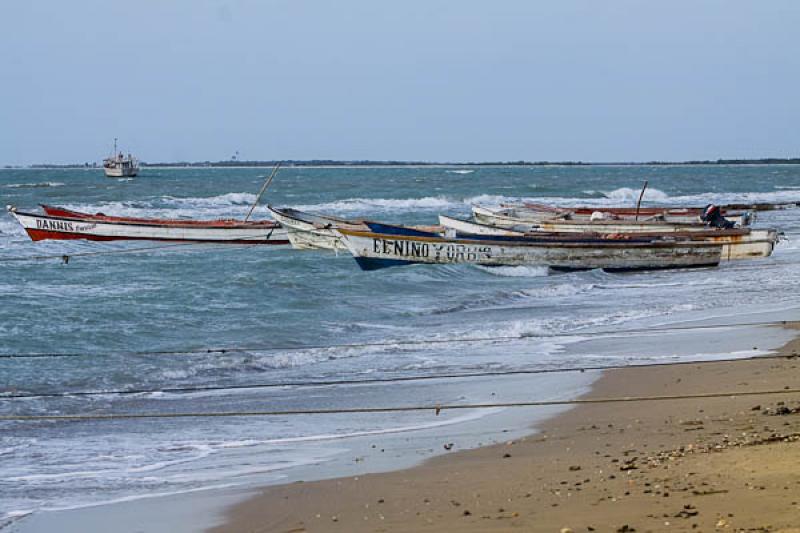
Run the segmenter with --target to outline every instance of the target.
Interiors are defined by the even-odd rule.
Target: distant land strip
[[[140,167],[226,168],[235,167],[270,167],[279,162],[286,167],[418,167],[422,166],[433,167],[470,167],[493,166],[674,166],[697,165],[752,165],[775,164],[800,164],[800,157],[792,158],[730,159],[678,161],[607,162],[561,161],[524,161],[446,162],[379,160],[329,160],[323,159],[301,160],[235,160],[188,162],[184,161],[174,162],[141,162]],[[26,166],[4,165],[5,169],[18,168],[51,169],[65,168],[103,168],[95,162],[88,163],[54,164],[43,163]]]

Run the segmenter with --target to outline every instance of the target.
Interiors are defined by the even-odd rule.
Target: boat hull
[[[488,239],[452,238],[440,237],[435,234],[421,235],[419,231],[409,235],[350,230],[343,228],[339,230],[345,244],[363,270],[371,270],[405,264],[419,263],[432,264],[453,264],[464,263],[488,266],[543,266],[565,270],[603,269],[614,271],[715,266],[721,261],[721,245],[713,242],[612,242],[605,240],[535,242],[530,239],[494,241]]]
[[[770,257],[779,238],[777,230],[771,229],[744,229],[722,230],[705,228],[707,231],[697,231],[682,233],[679,237],[691,240],[699,240],[715,242],[722,244],[721,255],[722,260],[734,260]],[[535,235],[535,232],[530,234],[471,222],[440,215],[439,220],[441,225],[452,230],[465,234],[507,236],[516,236]],[[655,233],[651,235],[670,236],[679,236],[675,231],[667,233]],[[578,233],[568,232],[560,235],[579,235]],[[642,232],[637,235],[646,235]]]
[[[709,230],[708,226],[698,223],[678,223],[655,221],[601,220],[591,221],[557,220],[552,219],[544,220],[526,219],[477,206],[472,207],[475,220],[483,224],[527,233],[537,231],[587,233],[585,232],[605,233],[668,232],[703,231]]]
[[[502,204],[501,208],[510,212],[522,219],[535,221],[540,220],[569,220],[587,222],[591,221],[593,216],[597,216],[611,220],[652,222],[657,221],[672,223],[686,223],[703,224],[701,217],[705,208],[689,207],[643,207],[639,209],[623,207],[608,207],[602,206],[592,207],[584,206],[556,207],[545,204],[529,203],[519,204]],[[741,226],[747,226],[755,220],[755,213],[723,208],[722,213],[727,219]]]
[[[341,236],[333,228],[333,222],[326,224],[304,220],[289,215],[286,210],[277,209],[268,206],[271,216],[286,230],[288,239],[293,248],[303,250],[329,250],[344,251],[348,249],[341,241]]]
[[[137,176],[138,172],[138,167],[104,167],[104,172],[106,177],[118,178],[127,177],[133,177]]]
[[[52,239],[57,240],[75,240],[79,239],[97,241],[126,240],[141,240],[243,244],[266,244],[275,245],[288,244],[286,231],[272,223],[247,223],[203,226],[202,224],[177,222],[169,223],[118,222],[87,218],[58,217],[18,212],[12,209],[11,213],[19,222],[33,241]]]

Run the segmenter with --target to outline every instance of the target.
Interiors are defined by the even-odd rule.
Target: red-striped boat
[[[274,220],[246,221],[231,219],[203,220],[161,219],[133,217],[111,216],[102,213],[90,214],[53,206],[42,205],[45,214],[18,211],[15,207],[11,206],[7,209],[19,222],[33,241],[50,239],[61,240],[81,239],[99,241],[122,240],[149,240],[164,241],[284,245],[289,243],[285,230]]]

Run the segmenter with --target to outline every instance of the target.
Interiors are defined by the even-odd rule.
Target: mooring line
[[[112,250],[102,250],[86,252],[79,252],[71,253],[67,252],[59,254],[27,256],[0,257],[0,262],[26,261],[35,260],[62,260],[65,258],[82,257],[119,254],[128,253],[132,253],[172,248],[182,246],[189,246],[209,243],[185,242],[166,245]]]
[[[524,335],[513,335],[461,338],[402,340],[358,343],[340,343],[312,345],[264,345],[197,348],[193,349],[92,352],[25,352],[0,354],[0,359],[51,358],[129,356],[142,356],[203,355],[215,353],[224,354],[231,352],[286,351],[299,351],[317,349],[359,348],[469,343],[522,340],[530,339],[549,338],[608,336],[623,335],[631,333],[661,333],[665,332],[716,329],[736,327],[747,327],[787,325],[793,321],[781,320],[758,322],[719,324],[709,324],[617,330],[579,331],[560,333],[548,333]]]
[[[256,242],[249,244],[231,243],[208,241],[187,241],[168,244],[153,246],[133,248],[122,248],[114,250],[101,250],[71,253],[65,252],[60,254],[4,257],[0,257],[0,262],[8,262],[42,260],[61,260],[67,263],[71,258],[80,257],[99,256],[162,250],[180,247],[202,246],[215,245],[221,250],[227,250],[249,248],[260,245],[260,243]],[[236,237],[238,241],[257,240],[264,239],[265,235],[253,236],[244,235]],[[268,240],[276,228],[272,228],[265,234]],[[264,244],[268,246],[281,246],[277,244]]]
[[[254,383],[223,386],[209,386],[175,387],[156,389],[128,389],[50,392],[38,393],[15,393],[4,395],[0,392],[0,401],[27,399],[84,397],[114,395],[121,396],[161,393],[178,394],[272,388],[296,388],[352,385],[457,379],[463,379],[481,377],[498,377],[514,375],[526,375],[597,371],[633,368],[677,366],[740,362],[760,360],[791,359],[799,356],[780,354],[737,358],[729,358],[706,360],[689,360],[649,363],[639,363],[627,365],[607,365],[555,368],[503,370],[412,376],[402,376],[381,378],[295,381],[274,383]]]
[[[296,415],[319,415],[431,411],[438,415],[441,411],[452,410],[505,408],[617,403],[722,398],[733,398],[745,396],[759,396],[800,393],[800,389],[772,389],[756,391],[739,391],[651,396],[635,396],[600,398],[581,398],[569,400],[528,401],[466,404],[443,404],[407,406],[366,407],[323,409],[267,410],[208,412],[136,413],[78,414],[50,415],[1,415],[0,421],[79,421],[102,420],[184,418],[285,416]]]

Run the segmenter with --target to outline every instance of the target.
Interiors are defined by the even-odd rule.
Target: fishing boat
[[[7,209],[22,226],[33,241],[50,239],[59,240],[71,240],[80,239],[96,241],[127,240],[142,240],[250,244],[284,245],[289,243],[285,230],[276,221],[268,220],[244,222],[236,219],[207,220],[162,219],[110,216],[101,213],[89,214],[51,206],[43,206],[45,214],[22,212],[12,205]]]
[[[288,238],[294,249],[314,249],[347,250],[338,231],[339,228],[344,228],[360,230],[368,230],[367,222],[363,220],[349,220],[336,217],[305,212],[291,208],[280,208],[268,205],[267,207],[272,217],[282,225],[287,231]],[[434,232],[440,232],[444,229],[439,226],[426,226],[410,226],[415,229]]]
[[[501,208],[516,213],[516,217],[532,220],[554,220],[558,219],[583,221],[608,220],[641,221],[645,222],[656,221],[675,223],[705,223],[706,210],[714,206],[698,207],[642,207],[638,208],[624,207],[589,206],[565,207],[553,206],[546,204],[525,202],[517,204],[501,204]],[[735,224],[742,226],[749,225],[754,219],[754,215],[748,211],[736,210],[719,205],[719,214]]]
[[[612,235],[584,236],[558,240],[551,237],[474,235],[454,236],[422,231],[411,228],[367,222],[368,231],[345,228],[338,229],[344,243],[363,270],[373,270],[393,266],[417,263],[434,264],[448,264],[465,263],[488,266],[544,266],[561,270],[603,269],[613,271],[649,269],[704,267],[718,265],[721,259],[722,244],[711,241],[696,241],[662,237],[634,236],[617,237]]]
[[[673,232],[661,232],[647,233],[643,232],[623,234],[628,236],[649,237],[656,237],[697,241],[710,241],[722,244],[721,255],[721,260],[733,260],[769,257],[772,253],[779,239],[779,232],[774,229],[763,229],[741,228],[730,229],[706,228],[705,231]],[[562,233],[544,232],[527,233],[473,222],[443,215],[439,215],[439,222],[443,227],[460,235],[514,236],[518,237],[531,236],[556,236],[563,239],[573,235],[579,237],[587,235],[573,232]],[[594,237],[600,237],[602,233],[593,233]]]
[[[350,227],[356,229],[366,230],[369,228],[361,221],[354,221],[328,216],[309,213],[290,208],[278,208],[268,204],[267,208],[273,218],[286,230],[288,239],[294,249],[307,249],[347,250],[346,246],[341,241],[341,237],[335,228],[342,227]]]
[[[107,177],[119,178],[124,177],[134,177],[138,174],[139,168],[138,160],[129,153],[125,156],[122,152],[117,152],[117,140],[115,137],[114,142],[114,149],[111,155],[103,160],[103,166],[104,172]]]
[[[583,220],[568,220],[560,218],[543,218],[526,214],[523,210],[511,208],[492,208],[480,206],[472,206],[473,215],[476,221],[483,224],[526,232],[536,231],[569,232],[583,233],[588,232],[616,233],[705,231],[709,226],[700,222],[670,222],[658,220],[613,220],[607,219]]]

